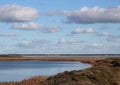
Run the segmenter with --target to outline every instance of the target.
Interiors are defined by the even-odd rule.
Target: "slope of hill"
[[[45,81],[39,84],[40,85],[120,85],[120,58],[107,58],[109,59],[100,60],[96,61],[93,63],[95,66],[91,68],[83,70],[75,71],[61,73],[57,75],[50,77]]]

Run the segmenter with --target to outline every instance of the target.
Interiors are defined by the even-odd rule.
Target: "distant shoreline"
[[[61,56],[57,57],[59,56],[53,57],[42,57],[44,56],[36,57],[37,56],[29,57],[21,57],[23,56],[19,57],[15,56],[14,57],[10,56],[12,57],[6,56],[8,57],[0,57],[0,61],[25,61],[34,60],[47,61],[72,61],[76,62],[76,61],[84,63],[88,63],[94,65],[94,62],[97,60],[105,59],[107,57],[98,56],[100,57],[66,57],[68,56],[64,57],[59,57]]]
[[[67,56],[71,57],[69,56],[73,57],[72,56],[78,57],[83,56],[89,56],[87,57],[92,56],[105,56],[103,57],[109,56],[107,57],[114,56],[120,56],[120,54],[0,54],[1,57],[2,55],[5,56],[44,56],[48,57],[51,56],[55,57],[56,56],[62,56],[60,57],[64,56],[62,57]]]

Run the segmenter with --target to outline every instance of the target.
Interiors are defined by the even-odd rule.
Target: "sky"
[[[120,0],[0,0],[0,54],[120,54]]]

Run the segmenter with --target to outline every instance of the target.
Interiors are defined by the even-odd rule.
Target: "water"
[[[90,64],[87,64],[79,62],[71,62],[55,61],[0,61],[0,82],[16,81],[21,81],[21,80],[35,76],[41,75],[46,76],[54,75],[61,72],[74,70],[78,70],[87,68],[91,66]]]

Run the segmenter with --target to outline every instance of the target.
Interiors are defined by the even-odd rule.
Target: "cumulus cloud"
[[[117,42],[117,39],[109,37],[106,39],[108,42]]]
[[[112,36],[111,37],[109,36],[106,40],[109,42],[116,42],[120,40],[120,35],[116,35]]]
[[[21,43],[23,45],[30,45],[34,42],[30,40],[26,40]]]
[[[98,43],[91,43],[93,44],[89,44],[88,46],[94,48],[98,48],[102,46],[102,44]]]
[[[75,39],[66,39],[62,38],[60,39],[59,39],[58,43],[63,44],[72,44],[81,43],[85,43],[85,41],[79,41]]]
[[[116,35],[111,33],[105,32],[103,33],[96,33],[95,36],[104,37],[108,38],[106,40],[110,42],[110,41],[113,42],[118,41],[116,40],[120,39],[120,35]]]
[[[51,26],[44,26],[43,29],[40,30],[45,33],[50,33],[59,32],[61,30],[60,27],[59,27],[55,25]]]
[[[0,34],[0,37],[14,37],[19,36],[17,34],[9,33],[5,34]]]
[[[30,48],[38,48],[44,45],[46,45],[50,44],[50,41],[43,39],[39,40],[24,40],[18,43],[15,44],[19,47],[27,48],[25,47]]]
[[[55,25],[51,26],[45,26],[38,23],[30,22],[26,23],[17,24],[19,23],[17,23],[12,25],[12,29],[21,30],[39,30],[40,32],[47,33],[51,33],[58,32],[62,29],[61,28]]]
[[[63,38],[62,39],[58,39],[60,40],[57,42],[62,44],[68,42]]]
[[[110,37],[115,38],[119,38],[120,36],[120,35],[113,34],[108,32],[104,32],[102,33],[98,33],[94,34],[97,36]]]
[[[96,7],[91,8],[85,7],[82,8],[78,10],[72,11],[65,10],[63,11],[58,10],[52,11],[47,13],[48,16],[50,16],[58,14],[65,15],[67,18],[66,22],[69,23],[83,24],[87,24],[100,23],[120,23],[120,6],[105,8],[101,8],[96,6]]]
[[[116,36],[107,32],[103,32],[105,33],[96,33],[96,36],[105,36],[109,37],[112,36],[110,37],[114,36]]]
[[[106,30],[110,28],[106,26],[102,26],[98,29],[102,30]]]
[[[67,42],[69,43],[73,43],[71,44],[77,43],[79,42],[75,39],[71,39]]]
[[[6,23],[15,22],[22,22],[31,21],[37,19],[39,15],[39,12],[35,9],[30,7],[26,7],[15,4],[11,4],[11,5],[0,6],[0,21],[3,22],[8,22]]]
[[[17,24],[13,24],[12,27],[13,29],[20,30],[38,30],[42,28],[43,26],[37,23],[31,22],[27,23]]]
[[[78,28],[76,29],[71,32],[72,34],[76,34],[87,33],[95,33],[95,30],[92,28],[82,29],[84,28]]]

